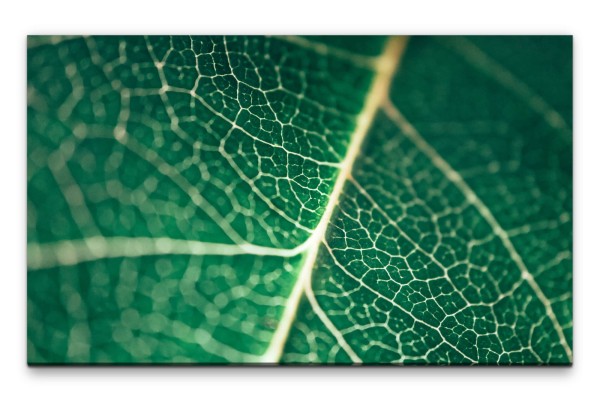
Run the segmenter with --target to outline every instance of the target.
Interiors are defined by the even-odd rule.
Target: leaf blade
[[[321,260],[314,277],[313,289],[321,307],[364,363],[471,364],[526,364],[571,363],[570,312],[562,306],[570,301],[571,287],[569,258],[571,246],[570,203],[553,196],[555,188],[570,193],[570,151],[570,132],[547,115],[550,106],[503,69],[498,80],[499,65],[488,58],[467,68],[436,38],[418,38],[410,43],[403,68],[398,72],[390,99],[373,125],[362,155],[332,222]],[[495,118],[509,127],[514,142],[544,139],[548,147],[539,146],[538,159],[526,160],[529,170],[502,171],[500,166],[507,158],[500,147],[480,153],[479,159],[489,158],[476,175],[473,171],[478,157],[470,153],[495,143]],[[299,317],[298,327],[293,330],[284,360],[291,363],[315,359],[327,364],[336,357],[310,345],[304,333],[315,327],[312,337],[326,336],[314,321]],[[522,256],[531,257],[533,242],[556,237],[558,226],[564,235],[561,241],[547,242],[546,263],[561,254],[549,280],[527,266]],[[529,225],[515,231],[530,242],[525,252],[494,217],[498,212],[506,225],[506,211],[510,211],[511,226],[539,220],[538,231],[530,235]],[[539,201],[556,204],[554,210],[544,212],[559,223],[545,224],[534,205]],[[559,95],[570,97],[568,78],[570,58],[560,64],[565,72],[548,74],[548,79],[568,77]],[[543,121],[534,139],[529,139],[521,121]],[[490,183],[500,186],[510,184],[513,191],[503,198],[489,189]],[[424,137],[397,110],[398,104],[423,128]],[[525,184],[533,175],[542,181],[531,191]],[[539,155],[562,159],[561,163],[547,164]],[[485,204],[469,185],[485,195]],[[530,258],[528,265],[537,267],[540,260]],[[511,194],[528,200],[509,201]],[[523,103],[532,111],[523,113],[519,107]],[[501,100],[488,95],[504,92]],[[459,167],[456,171],[440,154]],[[524,156],[521,151],[512,153],[515,158]],[[497,105],[511,105],[504,112]],[[561,52],[569,55],[569,43]],[[299,349],[312,355],[307,359]],[[538,47],[531,57],[541,54]],[[465,61],[474,64],[471,55]]]
[[[572,361],[572,200],[570,39],[557,37],[414,38],[391,86],[387,81],[403,50],[396,38],[378,58],[384,38],[318,37],[154,37],[29,38],[28,63],[28,357],[29,363],[149,362],[222,363],[226,362],[460,364],[560,364]]]

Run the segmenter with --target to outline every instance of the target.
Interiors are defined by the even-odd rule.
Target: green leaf
[[[308,363],[529,364],[568,363],[572,360],[572,184],[571,37],[411,38],[353,37],[29,37],[28,62],[28,362],[33,363],[196,363],[259,362]]]

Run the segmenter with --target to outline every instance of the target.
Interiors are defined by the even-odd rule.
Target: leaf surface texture
[[[569,363],[572,359],[572,184],[571,37],[420,37],[409,39],[374,37],[162,37],[29,37],[28,45],[28,359],[30,363],[225,363],[229,362],[463,364],[530,364]]]

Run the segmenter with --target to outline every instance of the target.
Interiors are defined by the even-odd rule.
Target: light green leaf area
[[[32,363],[280,363],[530,364],[569,363],[572,359],[572,239],[571,38],[559,37],[412,38],[352,37],[29,37],[28,54],[28,362]]]

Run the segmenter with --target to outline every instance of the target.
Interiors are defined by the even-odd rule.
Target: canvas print
[[[30,36],[27,40],[27,359],[29,364],[118,364],[569,365],[573,359],[572,276],[572,36]]]

